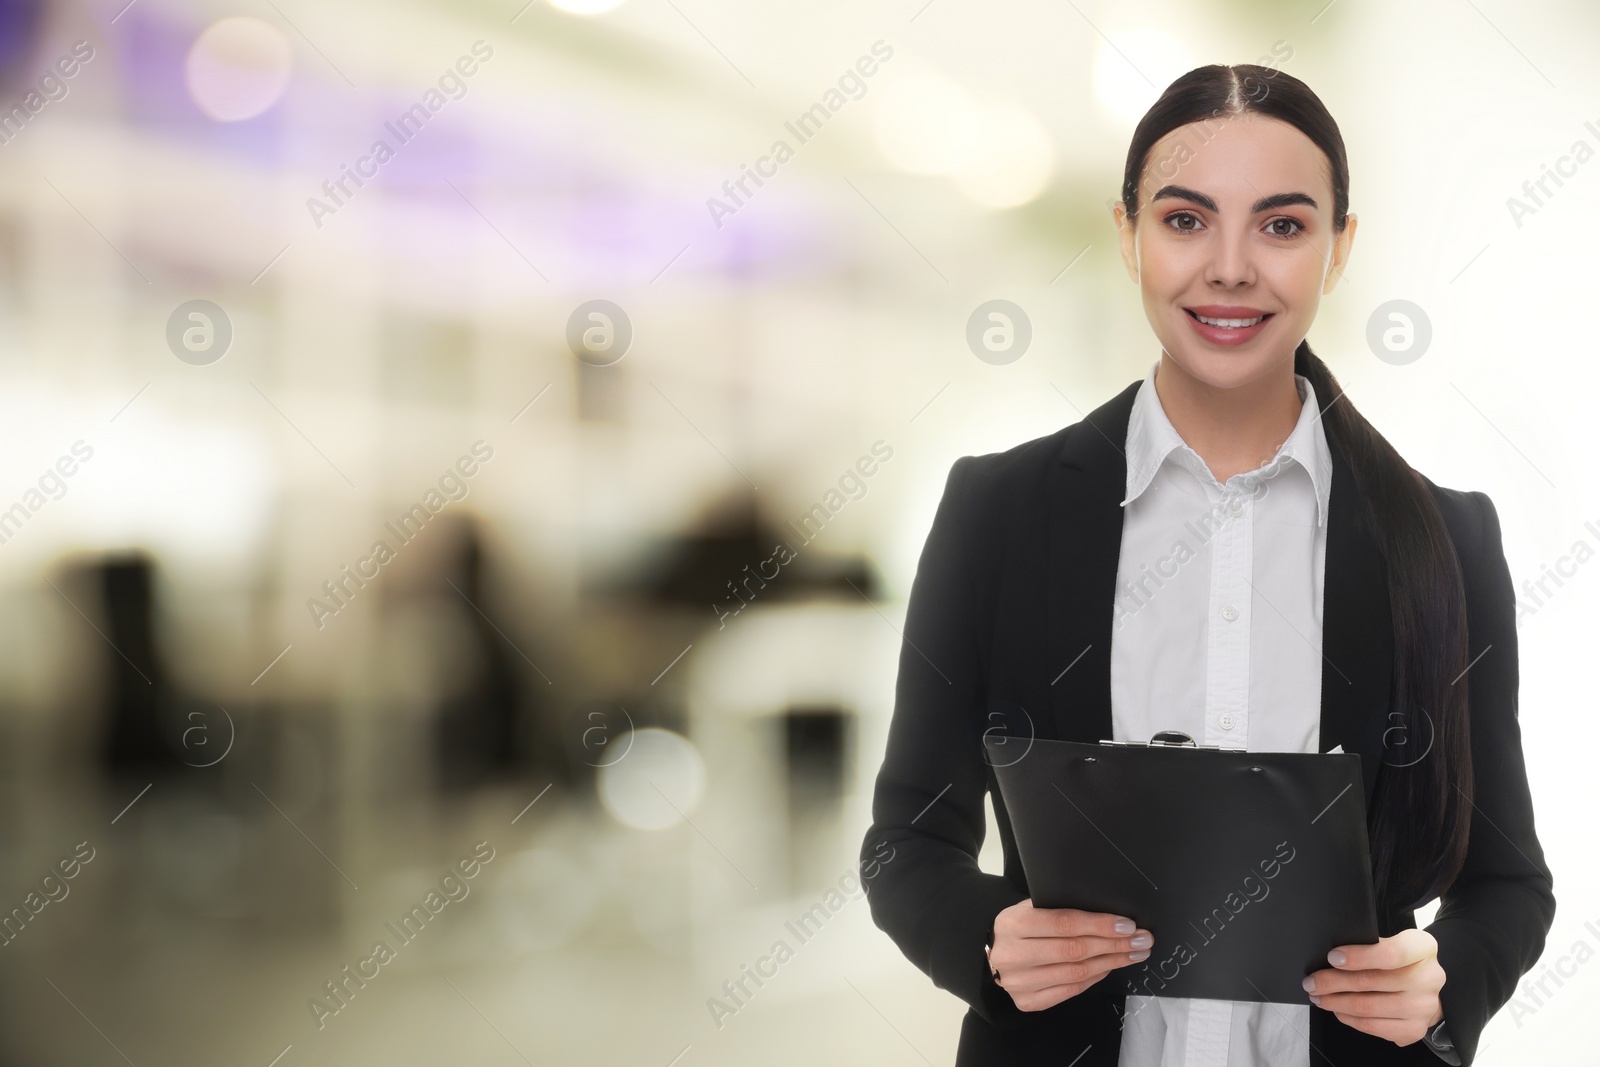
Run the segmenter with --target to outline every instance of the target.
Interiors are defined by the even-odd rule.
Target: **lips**
[[[1207,305],[1183,308],[1187,317],[1198,334],[1205,339],[1220,345],[1233,345],[1240,344],[1254,337],[1275,314],[1256,308],[1243,306]]]

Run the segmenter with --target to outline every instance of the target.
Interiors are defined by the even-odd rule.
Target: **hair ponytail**
[[[1464,585],[1453,542],[1428,484],[1352,405],[1325,363],[1302,340],[1295,352],[1294,371],[1310,380],[1321,406],[1324,430],[1332,450],[1347,459],[1355,480],[1358,520],[1374,540],[1385,563],[1395,644],[1393,683],[1372,808],[1368,816],[1373,881],[1381,922],[1443,894],[1459,874],[1467,849],[1473,793],[1467,692],[1455,684],[1468,668]],[[1348,209],[1348,166],[1342,138],[1330,114],[1309,87],[1286,73],[1254,65],[1212,65],[1194,69],[1170,84],[1136,127],[1125,165],[1123,199],[1129,219],[1137,217],[1139,187],[1150,151],[1161,138],[1177,128],[1219,116],[1259,113],[1294,125],[1324,152],[1331,170],[1335,230],[1343,231]],[[1389,738],[1399,733],[1401,758],[1390,758]]]
[[[1412,909],[1443,893],[1458,874],[1466,854],[1473,791],[1467,692],[1453,683],[1468,669],[1464,584],[1454,546],[1432,492],[1419,475],[1351,404],[1326,364],[1302,341],[1295,352],[1295,371],[1309,379],[1323,408],[1322,421],[1332,447],[1349,461],[1357,488],[1358,514],[1385,560],[1395,643],[1393,685],[1369,827],[1374,882],[1382,912]],[[1393,733],[1404,739],[1392,753],[1386,739]]]

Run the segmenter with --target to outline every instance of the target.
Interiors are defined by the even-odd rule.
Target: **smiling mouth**
[[[1214,327],[1235,329],[1251,327],[1271,317],[1273,313],[1268,313],[1248,318],[1219,318],[1200,315],[1188,308],[1184,308],[1185,313],[1200,322]]]

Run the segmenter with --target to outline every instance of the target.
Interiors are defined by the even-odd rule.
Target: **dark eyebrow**
[[[1252,205],[1252,214],[1292,205],[1304,205],[1314,210],[1318,207],[1316,201],[1307,194],[1296,192],[1269,195],[1258,200]]]
[[[1186,187],[1169,184],[1158,190],[1151,199],[1153,201],[1165,198],[1174,198],[1190,201],[1207,210],[1214,212],[1219,211],[1216,202],[1210,197],[1204,194]]]
[[[1290,205],[1304,205],[1316,210],[1317,205],[1315,200],[1307,194],[1296,192],[1274,194],[1261,198],[1252,205],[1251,213],[1254,214]],[[1189,201],[1209,211],[1215,212],[1219,210],[1217,204],[1211,197],[1189,188],[1175,185],[1165,185],[1152,196],[1152,201],[1164,198],[1175,198]]]

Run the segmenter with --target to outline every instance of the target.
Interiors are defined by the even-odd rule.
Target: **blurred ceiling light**
[[[1135,125],[1171,81],[1197,64],[1176,38],[1158,29],[1144,28],[1111,35],[1109,40],[1101,38],[1095,55],[1092,75],[1095,101],[1102,109],[1130,126]]]
[[[1053,170],[1053,147],[1047,131],[1023,109],[1008,105],[981,106],[954,81],[935,74],[914,74],[890,85],[876,114],[878,144],[893,165],[911,173],[952,176],[961,191],[985,207],[1010,208],[1031,201],[1042,192]]]
[[[214,120],[228,122],[251,118],[264,112],[280,99],[287,85],[292,65],[292,51],[284,34],[270,24],[251,17],[240,16],[223,19],[210,25],[197,37],[186,58],[185,73],[189,94],[201,112]]]
[[[624,825],[637,829],[663,829],[673,826],[696,809],[703,795],[705,778],[704,761],[691,741],[672,731],[653,727],[634,731],[626,756],[613,763],[601,765],[598,778],[598,792],[602,804],[611,815]]]
[[[571,14],[584,15],[592,15],[605,13],[619,7],[626,0],[550,0],[551,6],[557,9]]]
[[[964,90],[951,80],[932,74],[915,74],[894,82],[887,88],[876,116],[877,137],[880,148],[893,164],[909,172],[924,174],[947,174],[958,168],[978,140],[980,110]]]
[[[93,460],[82,468],[100,480],[94,490],[77,499],[61,539],[86,546],[110,548],[132,544],[144,545],[193,566],[216,565],[236,567],[264,551],[280,486],[276,459],[262,437],[237,424],[148,412],[147,418],[154,429],[137,440],[96,449]]]
[[[961,190],[978,203],[994,208],[1010,208],[1033,201],[1045,188],[1053,171],[1053,147],[1048,131],[1026,111],[1012,106],[1000,105],[984,108],[980,115],[977,141],[954,179]]]

